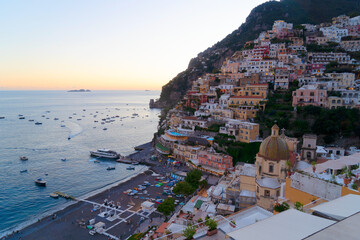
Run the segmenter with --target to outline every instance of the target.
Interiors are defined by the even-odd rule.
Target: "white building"
[[[291,23],[286,23],[286,22],[282,20],[278,20],[274,22],[273,27],[272,29],[274,34],[276,34],[280,33],[283,29],[292,30],[293,28],[293,24]]]
[[[340,43],[342,37],[344,37],[348,36],[348,29],[346,29],[338,28],[334,26],[329,26],[331,27],[326,27],[320,28],[320,30],[323,34],[324,36],[329,38],[329,40],[333,42],[337,42]]]

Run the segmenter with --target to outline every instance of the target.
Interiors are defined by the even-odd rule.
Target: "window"
[[[281,191],[277,190],[276,195],[278,198],[280,196],[280,192]]]
[[[257,185],[257,193],[259,193],[259,187]]]
[[[270,191],[269,190],[265,190],[264,193],[265,198],[266,197],[270,197]]]
[[[272,173],[274,172],[274,165],[273,164],[269,164],[269,172]]]

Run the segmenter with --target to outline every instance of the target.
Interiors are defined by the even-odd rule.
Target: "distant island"
[[[91,92],[91,90],[87,89],[80,89],[76,90],[70,90],[67,92]]]

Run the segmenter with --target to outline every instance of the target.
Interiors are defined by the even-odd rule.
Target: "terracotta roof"
[[[197,117],[193,116],[185,116],[187,117],[183,117],[183,119],[190,120],[199,120]]]
[[[233,96],[229,98],[241,98],[256,99],[264,99],[264,97],[260,96]]]
[[[163,222],[160,226],[156,231],[158,233],[165,233],[165,230],[168,226],[169,225],[171,224],[166,222],[164,224]]]

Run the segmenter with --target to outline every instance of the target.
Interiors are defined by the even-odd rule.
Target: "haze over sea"
[[[116,151],[122,155],[127,155],[135,151],[133,147],[150,141],[157,129],[159,110],[148,108],[149,99],[159,98],[160,91],[103,91],[81,92],[51,91],[0,91],[0,115],[6,118],[0,120],[0,214],[0,236],[14,227],[27,221],[37,220],[42,213],[61,206],[68,201],[64,199],[52,199],[48,195],[57,190],[78,197],[136,174],[145,167],[138,165],[134,171],[126,170],[126,165],[107,160],[102,160],[98,163],[94,162],[95,159],[89,156],[89,151],[101,148],[108,148]],[[47,187],[39,187],[34,184],[36,178],[42,178],[47,181]],[[113,122],[101,124],[103,118],[110,118]],[[20,161],[19,156],[27,156],[29,161]],[[107,166],[115,166],[116,170],[106,171]],[[23,115],[25,119],[19,119],[19,114]],[[43,125],[34,125],[38,121]],[[26,169],[28,173],[19,173]],[[60,160],[66,157],[66,161]]]

